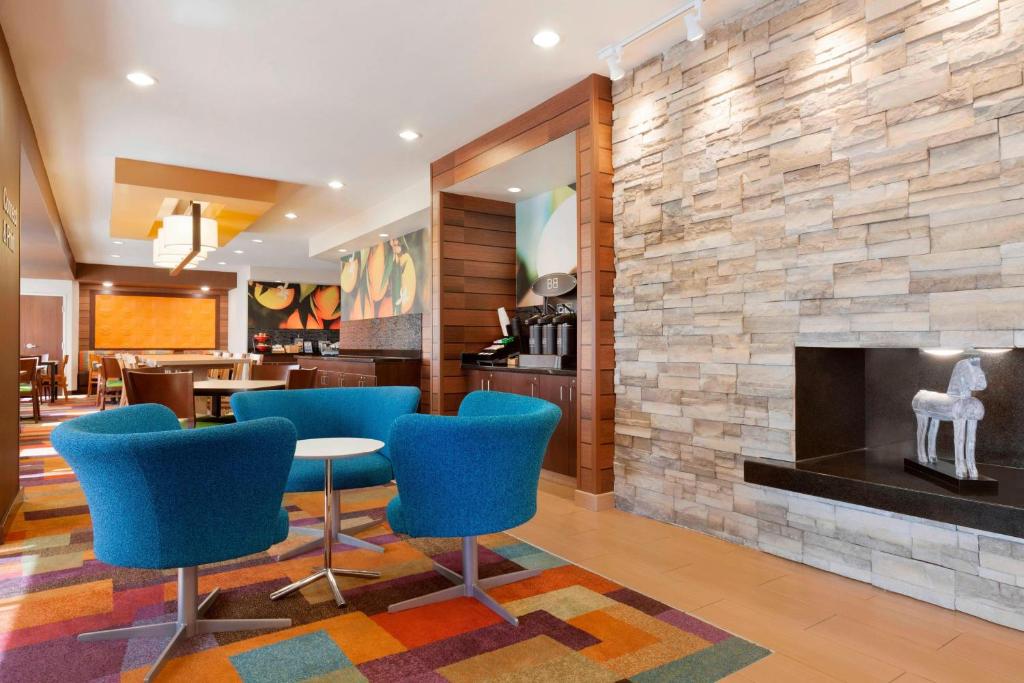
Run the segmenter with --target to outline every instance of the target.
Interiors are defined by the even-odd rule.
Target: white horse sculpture
[[[952,421],[954,429],[955,470],[956,477],[977,479],[978,475],[975,459],[975,451],[977,422],[984,417],[984,407],[980,400],[971,396],[971,392],[983,390],[988,385],[978,357],[971,357],[959,361],[954,367],[946,393],[920,390],[911,401],[917,420],[917,449],[918,459],[920,463],[937,462],[936,443],[937,432],[941,421]],[[927,431],[927,452],[925,440]]]

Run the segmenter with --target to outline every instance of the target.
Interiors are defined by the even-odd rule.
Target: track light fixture
[[[684,15],[684,19],[686,27],[687,37],[688,41],[693,42],[704,38],[704,30],[701,24],[701,4],[698,0],[695,11]]]
[[[687,40],[692,42],[699,40],[704,37],[704,31],[701,23],[702,19],[702,0],[689,0],[654,22],[631,34],[621,41],[606,47],[599,51],[597,55],[599,59],[607,62],[609,73],[609,78],[613,81],[617,81],[626,74],[622,63],[622,54],[624,47],[678,17],[682,16],[685,23]]]
[[[621,46],[616,46],[612,53],[605,58],[608,66],[609,78],[613,81],[618,81],[626,74],[622,66],[622,50]]]

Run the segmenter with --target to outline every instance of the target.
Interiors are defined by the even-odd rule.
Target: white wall
[[[69,355],[69,361],[66,373],[68,380],[69,390],[75,390],[77,386],[78,358],[78,330],[76,324],[76,315],[78,308],[78,283],[72,280],[44,279],[20,278],[20,294],[25,295],[50,296],[61,296],[63,300],[63,353]]]

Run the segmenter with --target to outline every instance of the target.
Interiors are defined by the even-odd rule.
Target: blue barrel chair
[[[434,562],[434,569],[456,585],[437,592],[390,605],[390,613],[465,596],[476,598],[507,621],[518,625],[518,620],[486,593],[487,589],[535,576],[539,570],[525,570],[483,579],[479,578],[477,536],[505,531],[525,523],[535,515],[540,472],[547,445],[561,417],[560,408],[542,399],[491,391],[469,393],[460,405],[458,416],[408,415],[396,419],[390,438],[390,449],[399,494],[387,505],[387,517],[394,531],[414,537],[461,537],[462,575]]]
[[[95,557],[106,564],[139,569],[177,569],[177,613],[174,621],[79,634],[80,642],[141,637],[167,637],[171,638],[144,680],[155,678],[176,644],[186,637],[221,632],[290,627],[291,619],[210,619],[205,616],[219,594],[219,588],[198,601],[198,566],[242,557],[265,550],[287,537],[288,514],[281,506],[285,484],[295,451],[295,428],[281,417],[199,430],[182,429],[175,413],[160,404],[142,404],[83,416],[59,425],[51,434],[52,444],[77,475],[86,497],[93,525]]]
[[[340,491],[388,484],[394,479],[388,440],[391,426],[398,417],[415,412],[419,406],[420,388],[406,386],[333,388],[237,393],[231,397],[232,409],[237,420],[241,422],[273,416],[284,417],[294,424],[299,439],[338,437],[372,438],[385,442],[386,446],[377,453],[333,462],[333,508],[335,514],[330,523],[331,532],[337,541],[347,545],[377,552],[385,551],[381,546],[353,536],[364,530],[380,524],[382,520],[372,520],[343,528],[340,519]],[[312,492],[325,490],[322,463],[310,460],[296,460],[291,467],[285,492]],[[292,526],[289,532],[310,536],[311,540],[278,556],[279,561],[288,559],[322,546],[323,530],[304,526]]]

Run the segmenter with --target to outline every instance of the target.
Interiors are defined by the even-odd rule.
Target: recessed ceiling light
[[[342,189],[344,186],[343,182],[339,180],[332,180],[327,184],[331,189],[338,190]]]
[[[118,245],[119,246],[124,244],[124,242],[119,240],[115,240],[113,243],[114,245]]]
[[[126,77],[130,82],[137,86],[144,87],[148,87],[153,85],[157,82],[155,78],[141,71],[127,73]]]
[[[558,44],[560,40],[560,36],[556,32],[549,30],[542,30],[534,35],[532,41],[536,46],[544,48],[551,48]]]
[[[200,287],[201,291],[205,292],[209,292],[210,291],[210,287],[206,285],[204,285]]]
[[[513,186],[508,188],[507,187],[507,191],[511,193],[517,193],[521,192],[521,188]]]
[[[283,283],[283,281],[281,280],[275,280],[276,283]]]
[[[418,133],[412,130],[405,130],[399,133],[399,135],[401,138],[407,141],[411,141],[415,140],[421,136]]]
[[[245,252],[242,250],[234,250],[234,253],[237,254],[242,254]]]
[[[284,215],[286,219],[293,220],[295,219],[299,216],[293,212],[289,212]]]
[[[345,248],[339,248],[337,251],[341,253],[346,253],[348,250]]]
[[[194,263],[190,263],[185,266],[185,269],[197,269],[198,265]]]
[[[218,265],[226,265],[228,264],[224,261],[220,261],[219,260]]]
[[[263,243],[263,240],[258,238],[256,238],[252,239],[253,244],[254,243],[260,244]]]
[[[388,238],[390,234],[386,233],[381,233],[380,232],[379,237],[384,238]]]
[[[109,281],[102,281],[102,286],[106,288],[109,288],[113,286],[113,282]]]
[[[111,257],[114,258],[120,258],[120,255],[118,254],[111,254]]]

